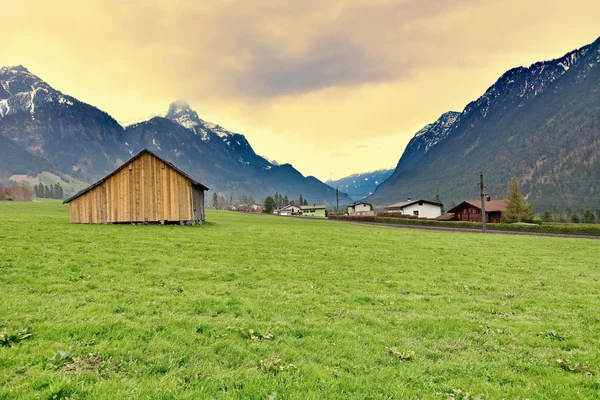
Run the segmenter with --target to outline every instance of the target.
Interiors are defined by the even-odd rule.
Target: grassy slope
[[[276,391],[278,398],[444,398],[455,389],[490,398],[595,398],[600,390],[600,315],[598,242],[591,240],[406,230],[332,222],[209,211],[207,224],[201,227],[108,225],[69,225],[67,207],[55,202],[32,204],[0,202],[0,328],[20,329],[30,326],[36,335],[11,347],[0,347],[0,398],[67,398],[265,398]],[[277,374],[257,368],[260,361],[277,356],[293,367]],[[564,371],[555,361],[560,358],[587,364],[596,376]],[[386,346],[415,352],[414,359],[403,362],[386,353]],[[272,340],[252,340],[239,333],[239,328],[274,334]],[[61,350],[70,353],[76,363],[68,356],[48,361]],[[543,331],[556,331],[556,335],[537,335]]]

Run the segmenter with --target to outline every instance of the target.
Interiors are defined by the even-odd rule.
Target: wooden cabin
[[[457,221],[482,222],[481,201],[479,200],[467,200],[454,207],[448,211],[448,214],[452,214],[455,216],[450,220]],[[485,200],[486,216],[486,222],[493,223],[502,223],[502,213],[506,208],[507,204],[507,200]]]
[[[172,164],[145,148],[110,174],[63,202],[70,204],[70,215],[71,223],[168,223],[191,224],[201,223],[205,220],[204,193],[208,188],[195,180]]]

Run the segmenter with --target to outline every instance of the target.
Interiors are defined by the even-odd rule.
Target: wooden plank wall
[[[144,154],[98,186],[70,202],[71,223],[103,223],[136,222],[189,221],[194,220],[194,214],[192,198],[192,184],[188,179],[160,160],[149,154]]]

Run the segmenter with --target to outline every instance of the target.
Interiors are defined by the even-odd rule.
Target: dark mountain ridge
[[[447,204],[477,197],[478,171],[485,173],[488,192],[495,198],[505,197],[509,177],[518,176],[522,191],[538,211],[551,208],[564,209],[580,209],[597,206],[600,189],[600,47],[599,38],[593,43],[553,60],[509,70],[478,99],[468,104],[440,140],[436,132],[427,132],[413,138],[407,147],[393,175],[376,190],[369,200],[381,205],[407,197],[433,198],[438,190]],[[430,144],[423,152],[423,143]]]

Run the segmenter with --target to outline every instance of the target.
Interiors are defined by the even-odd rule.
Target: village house
[[[92,185],[63,202],[70,205],[70,223],[169,223],[192,224],[201,223],[205,220],[204,193],[208,188],[195,180],[172,164],[148,150],[144,149],[115,170]]]
[[[459,204],[448,211],[449,214],[454,214],[454,217],[450,220],[457,221],[482,222],[481,200],[468,200]],[[486,215],[486,222],[493,223],[502,223],[502,213],[506,208],[507,204],[507,200],[492,200],[486,199],[485,203]]]
[[[416,216],[422,218],[434,218],[439,217],[442,213],[443,204],[421,199],[415,200],[408,199],[407,201],[396,203],[385,207],[386,212],[391,213],[401,213],[407,215]]]
[[[248,212],[257,213],[262,213],[263,211],[263,205],[259,204],[251,204],[248,209]]]
[[[292,205],[289,205],[285,206],[280,209],[278,214],[281,216],[290,216],[301,215],[301,208],[298,206]]]
[[[326,206],[322,204],[320,205],[315,204],[311,205],[305,205],[301,206],[301,215],[307,217],[327,218],[326,211]]]
[[[373,210],[373,206],[369,203],[363,202],[355,202],[347,207],[347,214],[351,216],[370,216],[375,214]]]

